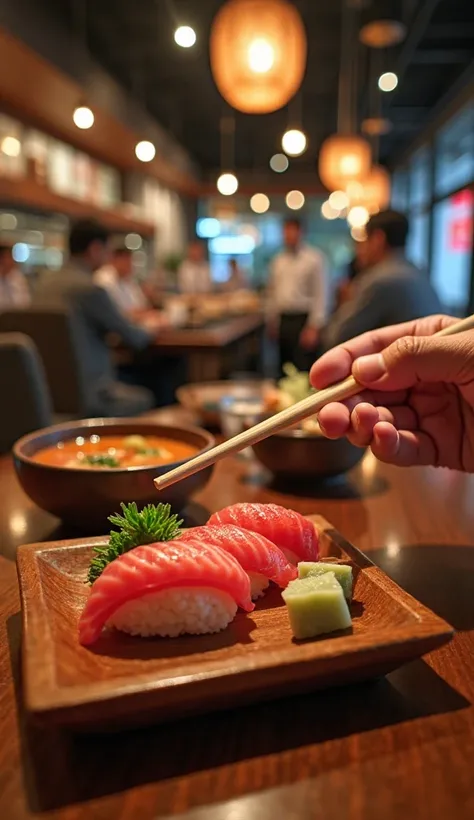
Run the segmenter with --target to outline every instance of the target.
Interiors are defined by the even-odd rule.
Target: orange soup
[[[79,436],[75,439],[59,442],[55,445],[40,450],[34,457],[35,461],[44,464],[71,468],[102,469],[154,466],[184,460],[193,456],[199,451],[196,447],[177,440],[149,435],[144,436],[140,435],[116,436],[92,434],[87,437]]]

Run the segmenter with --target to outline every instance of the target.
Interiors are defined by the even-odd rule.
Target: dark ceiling
[[[188,150],[205,171],[219,166],[219,120],[226,107],[213,82],[208,61],[208,41],[212,19],[224,0],[50,0],[42,0],[59,15],[69,28],[77,27],[77,9],[85,2],[88,47],[96,58],[122,85],[145,101],[148,109]],[[381,159],[390,160],[414,139],[455,84],[474,72],[474,0],[356,0],[364,8],[359,12],[361,20],[373,19],[388,12],[407,23],[408,36],[399,47],[378,54],[383,70],[395,70],[401,79],[395,92],[383,96],[383,112],[393,123],[393,131],[381,141]],[[341,0],[293,0],[305,22],[308,39],[308,65],[300,96],[289,108],[264,116],[236,115],[236,164],[238,168],[256,169],[266,167],[291,116],[302,110],[302,123],[309,137],[309,150],[297,163],[312,168],[322,140],[336,129],[340,44]],[[370,70],[368,49],[359,47],[359,117],[367,115]],[[191,24],[196,30],[199,42],[190,50],[178,48],[173,39],[174,28],[180,23]]]

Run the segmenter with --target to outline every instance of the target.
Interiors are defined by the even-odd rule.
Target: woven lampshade
[[[210,39],[210,59],[213,76],[220,93],[229,104],[240,111],[252,114],[267,113],[277,110],[286,104],[299,89],[305,71],[307,46],[304,25],[296,7],[285,0],[229,0],[219,11],[213,22]]]
[[[371,159],[371,152],[369,143],[357,135],[332,135],[322,144],[319,156],[319,176],[324,185],[331,191],[339,189],[345,190],[348,183],[352,181],[362,181],[367,175],[370,169]]]
[[[374,213],[387,208],[390,202],[391,192],[391,184],[390,175],[384,167],[376,165],[371,170],[366,178],[363,182],[364,194],[364,203],[369,211],[369,213]]]

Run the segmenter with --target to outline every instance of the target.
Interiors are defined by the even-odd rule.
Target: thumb
[[[352,372],[357,381],[365,386],[383,390],[397,390],[411,387],[418,382],[440,382],[461,384],[474,378],[474,333],[467,332],[449,338],[423,337],[408,336],[398,339],[381,353],[361,357],[354,362]]]

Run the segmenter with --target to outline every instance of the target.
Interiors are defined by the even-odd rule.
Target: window
[[[428,264],[428,247],[429,225],[429,212],[420,212],[412,215],[410,219],[410,228],[407,246],[407,256],[414,264],[421,268],[427,268]]]
[[[408,194],[409,172],[405,169],[399,169],[394,172],[392,176],[392,186],[391,207],[397,211],[406,212],[408,205]]]
[[[465,312],[468,305],[470,288],[470,278],[474,200],[474,194],[469,190],[464,190],[437,204],[434,209],[434,236],[432,281],[446,309],[458,314]]]
[[[437,195],[447,194],[474,179],[474,103],[461,110],[441,131],[436,142],[436,152],[437,156],[436,163],[435,190]]]
[[[431,195],[431,171],[430,167],[431,161],[431,153],[428,146],[424,146],[414,154],[411,160],[410,167],[411,176],[410,181],[410,207],[417,207],[425,205],[430,201]]]

